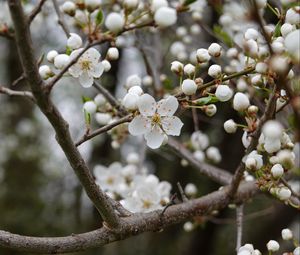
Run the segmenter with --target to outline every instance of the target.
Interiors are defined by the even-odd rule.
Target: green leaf
[[[85,110],[84,109],[84,113],[85,121],[86,125],[90,125],[91,121],[91,117],[90,113],[89,113]]]
[[[183,6],[187,6],[197,1],[198,0],[185,0],[183,4]]]
[[[102,24],[104,17],[104,15],[101,9],[100,8],[96,16],[96,25],[98,26]]]
[[[93,101],[90,97],[82,96],[82,102],[84,103],[89,101]]]
[[[66,54],[69,55],[71,54],[72,50],[71,48],[67,46],[66,49]]]
[[[203,97],[199,99],[194,101],[197,105],[201,106],[217,102],[219,101],[217,97],[213,96],[209,96],[207,97]]]
[[[223,30],[221,26],[217,25],[214,25],[213,30],[217,37],[218,36],[228,47],[232,47],[233,46],[233,42],[230,36]]]
[[[278,37],[281,36],[281,21],[280,21],[276,24],[274,32],[274,37]]]
[[[172,83],[170,79],[166,78],[168,79],[166,79],[163,81],[163,85],[164,89],[169,90],[173,89]]]

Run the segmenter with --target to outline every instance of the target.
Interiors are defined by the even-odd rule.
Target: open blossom
[[[179,136],[183,124],[179,118],[175,116],[173,116],[176,111],[178,107],[178,103],[177,99],[173,96],[163,99],[156,103],[154,98],[148,94],[143,94],[139,99],[137,103],[140,114],[133,119],[129,125],[129,133],[135,136],[139,135],[143,135],[146,140],[149,147],[153,149],[160,147],[164,140],[166,135]]]
[[[84,53],[83,54],[75,64],[68,69],[69,73],[74,77],[79,79],[80,84],[84,87],[91,87],[93,83],[94,78],[99,78],[102,74],[104,70],[104,66],[103,65],[99,60],[101,56],[101,54],[94,48],[90,48]],[[78,55],[83,49],[81,48],[73,51],[70,56],[71,60],[76,58]]]

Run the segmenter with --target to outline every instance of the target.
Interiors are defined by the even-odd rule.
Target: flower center
[[[155,124],[160,124],[161,122],[161,118],[159,114],[155,113],[152,118],[152,123]]]
[[[151,207],[152,203],[148,200],[142,200],[143,202],[143,208],[148,209]]]
[[[83,70],[89,70],[91,65],[91,62],[86,60],[82,61],[81,62],[81,66]]]

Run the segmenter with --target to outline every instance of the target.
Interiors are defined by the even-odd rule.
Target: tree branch
[[[32,11],[28,17],[28,23],[31,24],[35,17],[40,13],[42,8],[44,4],[47,0],[40,0],[38,4]]]
[[[229,201],[227,194],[228,186],[223,189],[212,193],[197,199],[187,201],[187,202],[170,206],[162,215],[160,210],[147,213],[138,213],[122,219],[122,229],[117,233],[104,227],[90,232],[63,237],[31,237],[14,234],[4,231],[0,231],[0,247],[4,247],[17,250],[29,252],[49,254],[74,252],[102,246],[109,243],[124,239],[146,232],[157,232],[171,225],[185,221],[194,217],[208,214],[214,210],[220,210],[224,208],[228,205]],[[241,184],[235,200],[237,203],[245,202],[256,194],[258,190],[253,182]]]
[[[65,23],[64,19],[60,11],[58,4],[56,0],[52,0],[55,11],[58,18],[58,24],[60,25],[67,37],[69,37],[70,33],[70,32],[66,24]]]
[[[12,90],[3,86],[0,86],[0,93],[5,94],[9,96],[20,96],[29,98],[31,101],[35,102],[35,98],[34,98],[32,93],[28,91],[18,91]]]
[[[33,94],[36,99],[38,105],[53,127],[55,131],[57,141],[61,147],[87,194],[101,215],[104,221],[111,227],[117,227],[119,224],[119,218],[106,198],[104,193],[96,184],[92,175],[78,150],[74,144],[69,131],[68,124],[63,118],[49,97],[42,80],[38,72],[37,63],[34,56],[29,29],[21,4],[20,0],[9,0],[8,2],[15,29],[16,38],[16,42],[24,73],[31,88]]]

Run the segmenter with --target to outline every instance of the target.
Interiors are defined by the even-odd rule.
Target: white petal
[[[95,64],[89,72],[91,76],[98,78],[103,74],[104,68],[103,64],[101,62],[96,64]]]
[[[141,115],[138,115],[129,123],[128,130],[130,134],[136,136],[144,134],[147,132],[149,132],[151,128],[151,124],[150,120],[149,120]]]
[[[180,134],[181,129],[183,125],[182,121],[177,117],[175,116],[171,116],[173,117],[163,117],[162,120],[162,124],[163,130],[164,130],[166,134],[174,136],[179,136]]]
[[[80,83],[83,87],[88,88],[86,87],[91,87],[93,84],[93,77],[89,76],[87,72],[84,72],[80,75],[79,80]]]
[[[78,78],[82,73],[83,72],[81,68],[80,64],[77,63],[75,64],[68,69],[69,72],[73,77]]]
[[[98,50],[95,49],[95,48],[91,48],[89,49],[82,55],[84,55],[84,59],[85,58],[93,62],[93,63],[98,62],[101,56],[101,55]]]
[[[156,104],[155,100],[152,96],[148,94],[145,94],[141,96],[140,97],[137,104],[138,104],[138,107],[141,114],[145,116],[153,116],[156,110]]]
[[[176,111],[178,107],[178,103],[177,99],[173,96],[169,96],[168,98],[160,100],[158,103],[157,108],[157,112],[162,116],[173,116]]]
[[[154,126],[152,130],[144,135],[145,138],[147,142],[147,144],[150,148],[154,149],[159,148],[162,144],[164,139],[164,135],[161,129],[156,125],[157,126]]]

